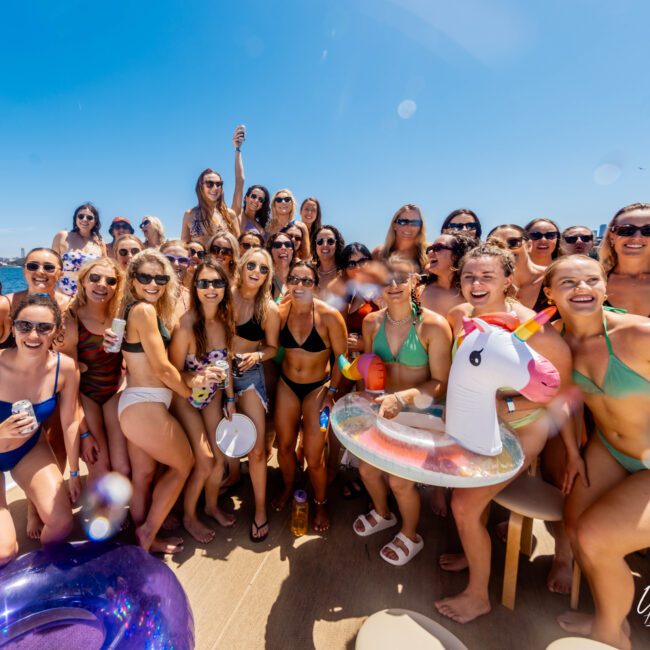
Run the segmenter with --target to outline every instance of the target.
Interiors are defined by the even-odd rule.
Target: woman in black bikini
[[[320,413],[326,406],[331,410],[342,377],[337,363],[331,370],[331,384],[327,386],[329,379],[328,369],[330,358],[346,353],[346,330],[344,320],[339,312],[325,303],[314,298],[314,290],[318,283],[318,275],[312,263],[297,260],[291,267],[288,278],[289,298],[280,307],[281,328],[279,342],[285,349],[277,391],[277,404],[282,404],[282,409],[276,409],[275,423],[278,440],[278,459],[284,482],[284,489],[272,504],[275,510],[283,509],[292,493],[296,467],[295,449],[297,432],[302,421],[305,455],[314,492],[315,513],[314,528],[316,532],[323,532],[329,528],[329,517],[325,507],[326,499],[327,475],[324,456],[324,447],[328,432],[321,431],[319,423]]]

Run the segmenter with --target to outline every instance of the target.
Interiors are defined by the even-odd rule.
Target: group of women
[[[199,543],[209,543],[217,533],[204,516],[227,528],[235,517],[218,507],[220,491],[239,482],[239,463],[222,455],[213,434],[220,421],[238,412],[251,417],[258,437],[248,457],[254,504],[249,539],[260,543],[269,533],[268,506],[281,511],[291,499],[298,470],[306,465],[312,489],[314,531],[329,529],[328,488],[339,464],[341,451],[330,431],[320,426],[320,414],[346,392],[362,388],[343,378],[335,359],[373,351],[387,368],[386,393],[376,398],[381,414],[391,419],[423,395],[444,401],[455,338],[465,318],[498,313],[520,323],[551,304],[559,317],[528,343],[560,372],[561,392],[551,405],[535,403],[507,389],[498,394],[497,410],[521,440],[527,466],[541,458],[542,475],[568,493],[565,520],[555,531],[556,554],[548,584],[551,591],[568,592],[572,558],[576,557],[591,588],[596,608],[594,619],[563,617],[562,623],[620,648],[630,647],[627,619],[635,587],[624,555],[649,546],[650,355],[650,204],[627,205],[612,218],[595,260],[592,230],[580,225],[561,230],[550,219],[496,226],[483,238],[481,223],[472,210],[455,210],[443,222],[439,236],[427,241],[423,212],[414,204],[403,205],[392,217],[384,243],[371,251],[360,242],[346,244],[338,228],[323,223],[320,202],[311,196],[298,205],[290,189],[270,193],[262,184],[243,189],[242,130],[234,132],[236,187],[231,207],[225,205],[222,176],[207,168],[196,183],[198,204],[183,216],[181,239],[168,241],[157,218],[143,218],[141,240],[128,219],[117,216],[110,225],[111,243],[102,241],[99,210],[87,203],[75,210],[72,230],[57,233],[51,248],[34,248],[25,259],[26,290],[0,299],[0,470],[11,473],[30,501],[29,534],[46,542],[64,539],[72,529],[72,505],[80,495],[79,462],[84,459],[92,482],[110,469],[131,477],[134,489],[130,510],[137,541],[146,550],[174,553],[183,549],[183,538],[158,536],[162,526],[174,526],[173,506],[182,499],[182,525]],[[440,557],[443,570],[469,569],[468,585],[461,593],[435,602],[439,613],[464,623],[488,612],[491,541],[484,522],[487,505],[504,485],[452,490],[451,505],[464,553]],[[420,496],[415,484],[360,462],[358,481],[347,484],[347,497],[366,489],[373,506],[352,524],[358,536],[371,535],[398,524],[387,497],[393,492],[401,518],[400,531],[381,549],[380,558],[396,566],[410,562],[425,544],[419,533]],[[19,547],[0,475],[0,565],[14,558]],[[267,466],[275,432],[281,491],[267,499]],[[437,488],[432,506],[440,515],[447,510],[447,493]],[[11,409],[20,399],[32,402],[35,417]],[[123,337],[110,327],[115,317],[126,321]],[[585,401],[576,402],[576,386]],[[68,464],[68,490],[63,479]]]

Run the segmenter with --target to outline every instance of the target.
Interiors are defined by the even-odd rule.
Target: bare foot
[[[464,553],[458,553],[456,554],[440,554],[439,563],[442,570],[453,572],[459,572],[468,568],[468,563]]]
[[[462,592],[456,596],[442,599],[435,602],[435,606],[439,613],[459,623],[467,623],[482,615],[488,614],[491,610],[489,599],[483,599],[472,596],[466,592]]]
[[[236,518],[232,515],[221,510],[218,506],[213,508],[206,506],[204,510],[205,514],[215,519],[219,524],[221,526],[225,528],[229,528],[233,526],[236,522]]]
[[[26,533],[28,538],[34,540],[40,540],[42,530],[44,525],[40,518],[34,505],[28,500],[27,516]]]
[[[590,635],[593,623],[593,615],[579,612],[572,610],[568,610],[557,617],[557,621],[561,628],[570,633],[585,636],[589,636]]]
[[[547,586],[550,592],[561,594],[569,594],[571,590],[572,580],[572,572],[573,568],[571,559],[561,559],[554,555],[553,563],[547,578]]]
[[[271,501],[271,505],[274,511],[279,512],[283,510],[291,497],[292,489],[286,490],[286,488],[283,492]]]
[[[215,536],[216,532],[204,524],[196,517],[190,517],[186,515],[183,519],[183,525],[184,527],[196,541],[202,544],[206,544],[212,541]]]
[[[430,505],[434,514],[441,517],[447,517],[448,513],[447,494],[447,489],[443,487],[435,486],[432,493]]]
[[[315,510],[313,522],[313,527],[315,532],[320,533],[325,532],[329,529],[330,525],[330,521],[328,513],[325,504],[315,504]]]
[[[182,538],[176,537],[165,538],[165,539],[156,537],[148,550],[152,553],[175,554],[181,552],[184,550]]]
[[[165,519],[163,523],[161,528],[164,530],[169,531],[175,530],[181,526],[181,522],[177,516],[172,512],[170,512]]]
[[[503,543],[507,543],[507,538],[509,521],[507,520],[498,523],[495,528],[495,533],[497,538]]]

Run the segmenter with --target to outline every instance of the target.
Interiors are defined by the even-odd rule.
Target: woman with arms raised
[[[145,239],[144,244],[145,248],[152,248],[159,249],[160,247],[166,240],[164,228],[161,220],[154,216],[146,215],[140,223],[140,228]]]
[[[73,521],[70,500],[75,503],[80,495],[79,466],[78,397],[79,377],[73,361],[64,355],[51,351],[52,342],[61,326],[61,313],[56,303],[49,296],[33,295],[25,298],[14,310],[12,316],[12,330],[16,344],[13,348],[0,351],[0,566],[12,560],[18,552],[15,527],[6,502],[4,472],[9,472],[36,508],[43,525],[40,537],[44,544],[62,541],[71,533]],[[69,495],[65,488],[64,480],[45,437],[41,435],[42,422],[53,414],[58,401],[60,405],[60,414],[70,471]],[[36,420],[23,412],[12,414],[12,404],[27,399],[32,405]]]

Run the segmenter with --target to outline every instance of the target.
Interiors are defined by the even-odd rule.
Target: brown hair
[[[639,210],[650,211],[650,203],[635,203],[625,206],[617,211],[609,223],[599,248],[599,259],[605,270],[607,277],[618,264],[617,254],[611,243],[609,233],[614,231],[611,229],[616,225],[618,217],[631,212]]]
[[[212,211],[202,191],[203,181],[208,174],[216,174],[222,182],[223,180],[221,174],[210,168],[207,168],[201,172],[196,182],[195,191],[199,204],[192,209],[198,211],[201,224],[207,235],[212,235],[215,231],[215,226],[212,220]],[[227,206],[224,197],[223,184],[221,190],[221,195],[217,202],[216,208],[223,218],[231,232],[236,232],[236,226],[233,214]]]
[[[465,266],[469,261],[485,257],[496,258],[506,278],[511,277],[514,279],[515,259],[513,255],[500,241],[493,241],[481,243],[467,252],[460,261],[458,265],[458,277],[460,277]],[[506,293],[506,297],[514,298],[517,290],[513,283],[511,284]]]

